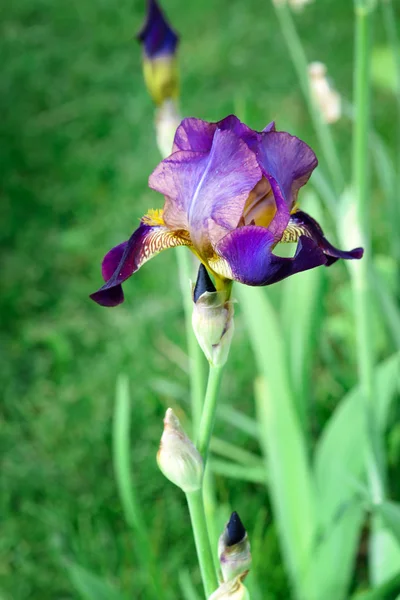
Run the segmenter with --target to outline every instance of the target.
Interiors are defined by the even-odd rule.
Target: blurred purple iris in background
[[[194,118],[184,119],[176,132],[172,154],[161,162],[149,178],[149,187],[166,196],[163,210],[149,211],[129,240],[112,249],[104,258],[102,269],[105,285],[92,295],[92,299],[104,306],[116,306],[124,300],[121,284],[157,253],[170,247],[185,245],[192,250],[214,278],[217,289],[221,289],[233,280],[252,286],[270,285],[296,273],[322,265],[328,266],[340,258],[359,259],[364,254],[361,247],[347,252],[337,249],[326,240],[320,227],[309,215],[296,209],[298,190],[306,183],[317,164],[316,156],[309,146],[289,133],[276,131],[273,122],[261,132],[253,131],[232,115],[214,124]],[[296,254],[291,258],[278,257],[273,251],[278,242],[297,242]]]

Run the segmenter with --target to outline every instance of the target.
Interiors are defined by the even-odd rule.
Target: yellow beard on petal
[[[147,213],[141,218],[141,222],[144,224],[151,226],[165,226],[165,224],[163,216],[163,209],[149,209]]]

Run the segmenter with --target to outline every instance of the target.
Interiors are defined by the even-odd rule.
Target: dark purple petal
[[[272,253],[274,242],[274,237],[267,229],[255,226],[247,226],[238,229],[229,234],[221,241],[216,249],[220,257],[227,262],[231,270],[234,280],[253,286],[261,286],[273,284],[293,274],[326,264],[326,257],[313,240],[304,236],[300,237],[296,253],[293,258],[278,257]],[[216,265],[216,271],[218,274],[218,266]]]
[[[323,251],[327,258],[327,266],[329,266],[339,259],[361,259],[363,255],[364,249],[359,247],[349,251],[344,251],[339,249],[334,246],[326,239],[320,226],[315,220],[306,213],[301,211],[297,211],[291,215],[291,216],[288,228],[289,234],[292,230],[297,236],[302,235],[307,235],[312,238],[321,250]]]
[[[153,59],[160,56],[171,55],[175,53],[179,38],[170,26],[165,17],[156,0],[148,0],[147,5],[147,15],[145,24],[137,36],[137,39],[143,44],[145,53],[148,58]]]
[[[165,249],[181,245],[190,245],[190,241],[186,232],[174,232],[163,226],[153,226],[141,223],[139,227],[132,235],[128,241],[121,244],[110,250],[103,260],[102,267],[102,273],[106,283],[96,292],[89,296],[97,303],[104,306],[115,306],[123,302],[124,297],[121,284],[140,268],[146,261]]]
[[[270,130],[269,132],[262,134],[262,142],[258,145],[257,156],[264,175],[268,178],[272,177],[277,182],[290,211],[296,201],[299,188],[303,186],[308,180],[312,172],[316,167],[318,163],[316,156],[309,146],[298,138],[287,133]]]
[[[180,228],[189,230],[194,245],[200,250],[207,243],[216,243],[224,235],[236,227],[242,215],[246,200],[251,190],[261,178],[261,172],[254,154],[245,142],[238,138],[234,131],[217,129],[213,137],[212,146],[209,153],[186,151],[178,151],[160,163],[149,179],[149,186],[167,197],[164,209],[164,220],[168,226],[175,229]]]

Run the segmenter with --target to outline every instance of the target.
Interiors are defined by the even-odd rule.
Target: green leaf
[[[109,582],[78,565],[70,561],[66,561],[65,565],[72,583],[75,588],[83,600],[126,600],[126,597],[120,594]]]
[[[382,585],[375,589],[364,592],[358,593],[352,596],[351,600],[399,600],[400,586],[400,570],[391,580]]]
[[[324,578],[334,586],[336,598],[343,598],[350,582],[363,516],[363,482],[366,441],[362,408],[357,385],[340,403],[325,428],[316,448],[315,459],[315,469],[318,497],[320,535],[319,550],[319,568]],[[376,404],[379,427],[384,430],[391,401],[399,383],[399,368],[400,354],[396,353],[376,369]]]
[[[243,310],[259,372],[262,376],[256,383],[256,401],[259,426],[259,440],[266,462],[270,492],[285,562],[298,597],[313,600],[321,590],[316,590],[310,553],[315,531],[315,502],[312,475],[309,467],[304,439],[293,399],[283,335],[279,325],[277,316],[263,289],[238,286],[236,292]]]
[[[245,466],[229,461],[214,458],[210,458],[210,464],[211,470],[216,474],[222,475],[228,478],[238,479],[244,481],[249,481],[255,483],[262,484],[266,484],[266,475],[264,466]]]

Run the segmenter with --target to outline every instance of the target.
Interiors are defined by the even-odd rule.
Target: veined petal
[[[245,203],[250,192],[261,178],[261,171],[254,154],[245,142],[232,131],[217,129],[214,134],[210,153],[187,151],[178,151],[160,163],[149,179],[149,186],[167,197],[164,209],[164,220],[170,228],[188,229],[194,245],[201,252],[205,245],[216,244],[221,237],[236,227],[242,215]]]
[[[316,156],[310,147],[298,138],[285,132],[278,132],[271,129],[262,135],[262,143],[258,145],[257,154],[260,165],[266,177],[272,177],[278,185],[283,196],[290,211],[293,207],[296,201],[299,188],[303,186],[308,180],[312,172],[316,167],[318,163]]]
[[[225,236],[215,249],[218,257],[209,260],[210,268],[223,277],[232,279],[251,286],[263,286],[275,283],[293,274],[326,264],[327,260],[324,254],[313,239],[304,236],[300,237],[296,253],[293,258],[285,258],[274,255],[272,251],[275,242],[273,234],[265,228],[254,226],[247,226],[238,229]]]
[[[302,236],[306,236],[312,238],[321,250],[323,251],[327,258],[327,266],[331,265],[339,259],[360,259],[363,255],[363,248],[356,248],[350,251],[344,251],[335,247],[324,237],[323,230],[315,220],[306,213],[301,211],[296,211],[291,216],[287,227],[281,239],[282,242],[295,242]]]
[[[141,223],[139,227],[132,235],[129,240],[117,246],[108,252],[102,263],[102,273],[106,283],[96,292],[89,296],[97,303],[104,306],[115,306],[123,302],[124,298],[121,284],[140,268],[144,263],[165,249],[183,245],[191,246],[189,234],[185,231],[173,231],[162,225],[155,226]]]
[[[188,118],[184,119],[176,131],[173,148],[173,152],[180,150],[187,150],[199,152],[209,152],[211,149],[214,135],[216,130],[226,131],[227,130],[232,131],[240,138],[250,145],[260,138],[259,134],[240,121],[235,115],[230,115],[220,121],[211,123],[195,118]],[[273,127],[275,123],[270,123],[265,130],[266,131]]]

